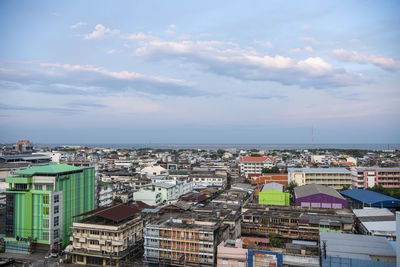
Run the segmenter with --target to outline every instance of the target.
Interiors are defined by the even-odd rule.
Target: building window
[[[43,207],[43,215],[49,215],[49,207]]]
[[[59,224],[59,217],[57,216],[55,217],[54,218],[54,227],[58,226]]]
[[[49,204],[49,196],[47,195],[43,195],[43,204]]]
[[[49,232],[43,232],[42,235],[42,240],[49,240]]]
[[[43,227],[45,228],[49,228],[49,219],[43,219]]]
[[[54,203],[58,203],[59,201],[59,195],[54,195]]]
[[[52,191],[53,189],[53,185],[51,184],[47,184],[46,187],[47,192],[48,191]]]
[[[40,184],[35,184],[34,187],[35,190],[42,190],[42,185]]]
[[[59,212],[59,206],[55,206],[54,209],[54,214],[58,214]]]
[[[99,231],[94,230],[90,230],[90,234],[93,235],[99,235]]]
[[[55,231],[54,229],[53,236],[54,234],[53,238],[55,239],[58,239],[59,237],[59,230],[57,229]]]
[[[76,260],[80,262],[83,262],[84,261],[84,257],[81,255],[76,255]]]
[[[97,240],[89,240],[89,243],[92,245],[99,245],[99,241]]]

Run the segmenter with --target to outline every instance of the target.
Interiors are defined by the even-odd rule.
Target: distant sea
[[[349,149],[372,150],[400,150],[400,144],[313,144],[243,144],[158,144],[154,143],[146,144],[109,144],[105,143],[101,144],[70,144],[61,143],[57,144],[35,144],[35,146],[40,148],[45,147],[53,148],[59,146],[71,145],[93,148],[112,148],[110,149],[127,148],[131,149],[134,148],[171,149],[203,149],[207,150],[226,149],[247,149],[270,150],[285,150],[308,149]]]

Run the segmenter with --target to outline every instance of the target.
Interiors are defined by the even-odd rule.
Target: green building
[[[6,182],[10,185],[6,191],[6,252],[13,252],[30,253],[36,250],[42,250],[59,249],[65,247],[70,241],[72,223],[76,220],[75,215],[95,209],[95,173],[94,168],[80,168],[64,164],[57,164],[38,167],[17,171],[13,177],[6,178]]]
[[[283,185],[276,183],[270,183],[264,185],[262,190],[260,191],[258,196],[259,202],[259,204],[274,205],[289,206],[290,204],[290,194],[288,193],[284,193],[283,190]]]

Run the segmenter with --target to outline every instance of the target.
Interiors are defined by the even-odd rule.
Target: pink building
[[[377,185],[380,185],[385,188],[400,188],[400,168],[386,168],[370,167],[364,168],[358,167],[351,169],[352,175],[352,182],[353,188],[363,189]]]
[[[241,238],[236,240],[229,240],[221,242],[217,249],[217,267],[247,267],[247,261],[248,249],[243,249],[243,244]]]

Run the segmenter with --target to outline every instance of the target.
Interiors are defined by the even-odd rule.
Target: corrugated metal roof
[[[317,194],[323,194],[331,196],[337,198],[345,200],[345,198],[338,193],[335,189],[323,185],[315,184],[307,184],[309,185],[299,186],[294,188],[294,192],[296,200],[298,198],[305,197]]]
[[[264,185],[261,191],[262,192],[270,190],[278,191],[279,192],[283,192],[283,185],[278,183],[276,183],[272,182],[274,183],[269,183]]]
[[[76,216],[73,217],[77,217],[89,215],[94,215],[103,218],[118,222],[130,217],[140,212],[140,209],[136,207],[132,206],[129,206],[122,204],[119,203],[112,206],[99,208],[91,211],[76,215]]]
[[[55,165],[50,165],[37,167],[26,169],[15,172],[16,175],[29,175],[48,174],[54,174],[65,173],[69,172],[82,170],[82,168],[80,168],[66,164],[53,164]]]
[[[381,256],[396,257],[396,254],[393,248],[386,238],[382,237],[363,235],[347,234],[327,232],[320,232],[321,248],[322,250],[324,241],[326,241],[326,248],[327,256],[347,258],[370,259],[370,255]]]
[[[396,232],[396,221],[381,221],[377,222],[362,222],[362,223],[369,232],[381,231],[384,232]]]
[[[383,206],[385,206],[383,202],[391,202],[389,203],[400,205],[400,200],[389,196],[385,195],[372,191],[364,189],[352,189],[350,190],[346,190],[339,192],[344,196],[350,198],[359,202],[361,202],[369,205],[378,204],[382,203]]]
[[[373,217],[390,216],[394,216],[394,215],[391,211],[386,208],[367,208],[363,209],[353,209],[353,213],[358,217],[360,218],[363,217]]]

